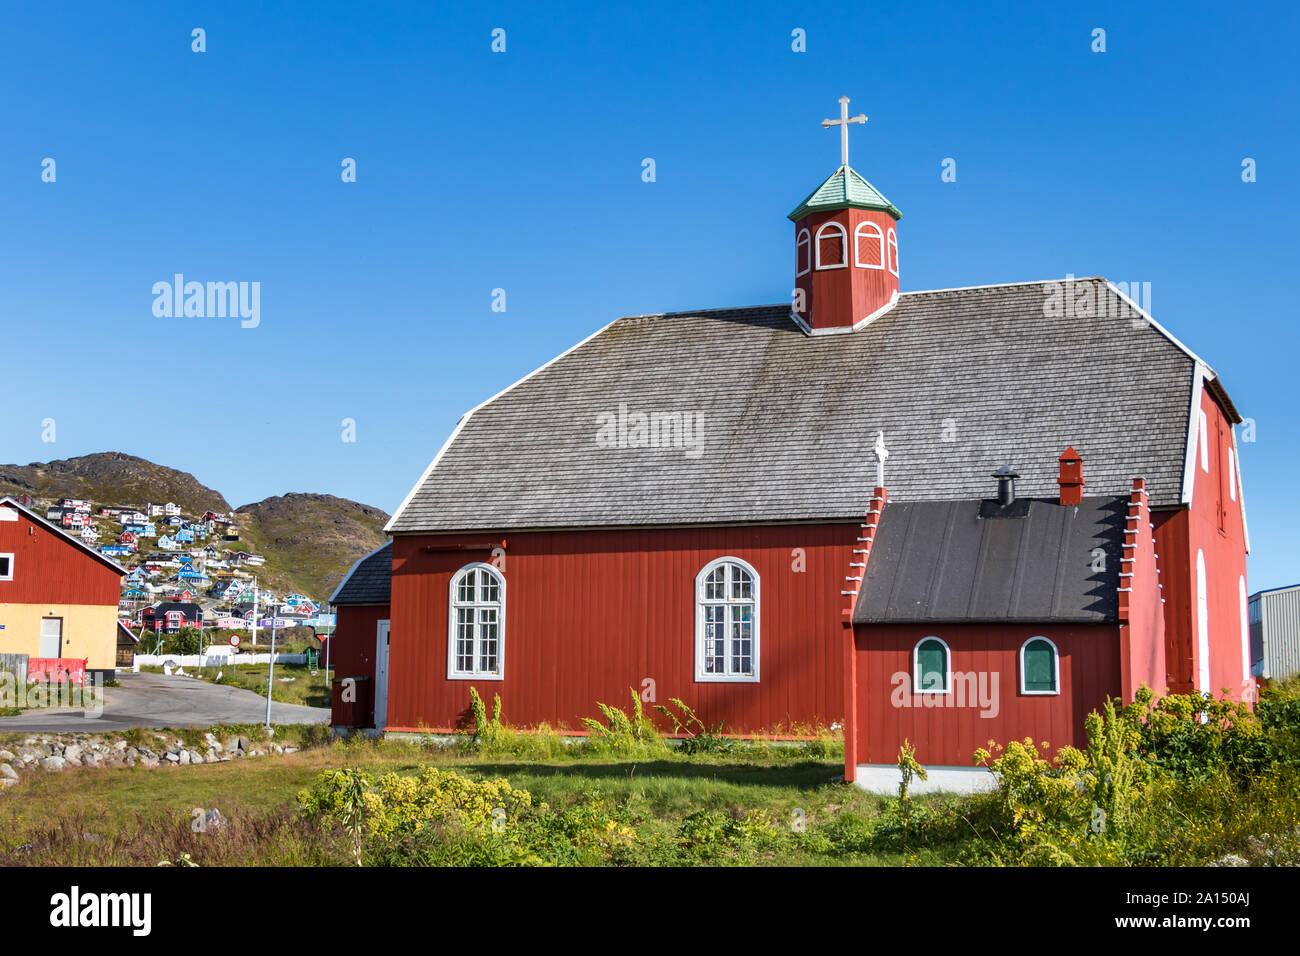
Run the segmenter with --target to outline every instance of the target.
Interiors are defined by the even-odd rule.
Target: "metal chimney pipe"
[[[1019,477],[1018,473],[1009,465],[1003,465],[992,474],[998,481],[998,501],[1001,506],[1005,507],[1013,503],[1015,499],[1015,479]]]

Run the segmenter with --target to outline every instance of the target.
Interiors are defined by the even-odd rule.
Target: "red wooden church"
[[[333,597],[339,606],[335,724],[399,731],[463,726],[472,685],[486,697],[499,692],[510,722],[575,728],[603,702],[679,697],[726,731],[784,734],[815,724],[844,726],[849,779],[859,764],[892,764],[905,737],[925,764],[964,766],[989,738],[1081,743],[1083,717],[1109,695],[1130,698],[1137,687],[1248,695],[1244,509],[1233,425],[1241,420],[1214,371],[1104,278],[1039,281],[927,291],[899,291],[899,210],[844,162],[794,210],[794,304],[622,317],[465,414],[389,523],[392,543],[359,563]]]

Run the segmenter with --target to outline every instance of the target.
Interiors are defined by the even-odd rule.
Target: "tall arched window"
[[[951,689],[951,659],[948,645],[938,637],[928,636],[918,642],[913,651],[913,665],[914,693],[949,693]]]
[[[890,273],[896,277],[899,277],[899,265],[898,244],[895,230],[891,228],[888,233],[887,240],[887,244],[888,268]]]
[[[862,221],[854,231],[855,265],[860,268],[884,270],[885,266],[885,238],[878,224],[870,221]]]
[[[822,225],[818,230],[816,236],[816,269],[821,270],[847,268],[847,233],[843,226],[836,222],[831,221]]]
[[[759,577],[754,568],[738,558],[724,557],[711,562],[700,571],[696,579],[696,681],[714,681],[758,682],[759,678]]]
[[[453,576],[450,587],[450,609],[448,655],[448,679],[466,678],[500,680],[503,676],[505,581],[495,567],[484,563],[475,563],[463,568]]]
[[[811,271],[811,235],[806,228],[800,230],[797,236],[796,247],[796,278],[801,276]]]
[[[1059,654],[1053,642],[1044,637],[1038,636],[1025,641],[1020,650],[1020,690],[1022,694],[1035,695],[1055,695],[1060,693],[1059,662]]]

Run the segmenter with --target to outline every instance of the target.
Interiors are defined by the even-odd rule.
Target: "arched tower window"
[[[888,232],[887,241],[888,271],[897,278],[899,275],[899,261],[897,236],[895,231],[892,227]]]
[[[847,232],[843,226],[837,222],[831,221],[822,225],[818,230],[816,236],[816,270],[822,270],[847,268]]]
[[[811,236],[808,229],[804,228],[798,232],[796,244],[796,278],[806,274],[811,271]]]
[[[875,269],[881,270],[885,268],[885,237],[878,224],[868,220],[860,223],[854,231],[855,264],[858,268]]]

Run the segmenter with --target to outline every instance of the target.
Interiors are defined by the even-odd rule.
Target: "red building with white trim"
[[[906,736],[925,762],[962,764],[991,737],[1033,737],[1056,746],[1080,743],[1082,714],[1141,686],[1249,695],[1244,586],[1246,533],[1233,426],[1241,420],[1213,370],[1103,278],[1054,280],[900,293],[896,227],[902,213],[845,162],[795,209],[795,297],[789,304],[620,318],[465,414],[389,523],[391,556],[364,560],[341,585],[335,649],[339,681],[375,682],[370,698],[335,703],[335,724],[391,730],[450,730],[465,722],[472,685],[485,697],[500,693],[508,722],[578,728],[599,702],[625,703],[631,687],[648,702],[679,698],[726,731],[783,734],[818,724],[844,726],[849,739],[847,775],[860,762],[891,763]],[[999,718],[890,705],[895,674],[931,673],[942,667],[1000,675]],[[870,542],[876,532],[908,549],[886,563],[906,571],[912,608],[876,611]],[[968,549],[966,611],[957,613],[956,577],[923,582],[920,568],[944,565],[961,540]],[[361,567],[389,572],[387,597],[346,608],[349,585]],[[1018,468],[1016,511],[998,510],[994,469]],[[927,524],[946,504],[961,509],[961,522]]]

